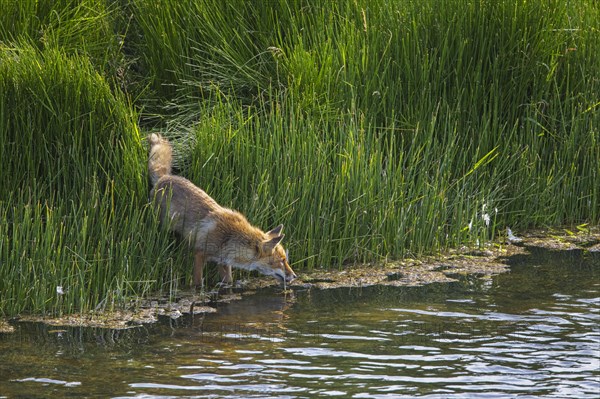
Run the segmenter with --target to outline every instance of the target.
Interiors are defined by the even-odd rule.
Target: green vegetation
[[[0,0],[0,175],[5,187],[0,196],[0,314],[75,312],[110,307],[153,290],[173,291],[190,279],[191,259],[183,244],[158,228],[156,217],[147,204],[145,133],[158,130],[175,142],[178,172],[194,181],[223,204],[246,213],[251,221],[265,229],[284,223],[293,266],[296,271],[433,252],[452,246],[490,242],[508,226],[519,228],[600,223],[600,57],[600,7],[594,0],[478,1],[447,0],[407,1],[368,0],[323,2],[295,1],[137,0],[125,1],[91,0],[34,1]]]

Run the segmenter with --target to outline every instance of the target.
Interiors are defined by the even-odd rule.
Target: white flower
[[[482,216],[483,219],[487,227],[488,225],[489,227],[490,222],[490,218],[489,214],[485,213]]]
[[[56,289],[56,291],[58,295],[62,295],[64,294],[63,287],[61,286],[57,286]]]

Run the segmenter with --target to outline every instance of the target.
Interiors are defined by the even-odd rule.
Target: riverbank
[[[568,230],[537,230],[516,237],[516,243],[505,242],[488,245],[485,249],[464,247],[435,256],[377,264],[350,266],[341,270],[314,270],[302,274],[284,292],[272,278],[251,277],[236,281],[235,289],[216,290],[203,293],[192,290],[179,290],[174,296],[152,295],[132,301],[129,306],[114,312],[93,312],[84,315],[76,314],[57,317],[23,316],[9,321],[0,321],[0,332],[10,332],[14,330],[11,324],[19,322],[39,322],[58,327],[65,326],[96,327],[114,329],[134,328],[142,324],[155,323],[160,315],[176,319],[185,315],[198,315],[218,312],[221,307],[233,301],[239,301],[256,294],[257,290],[274,289],[273,295],[282,296],[292,304],[294,300],[294,291],[299,290],[350,288],[358,289],[372,285],[391,286],[419,286],[435,283],[446,283],[456,281],[458,276],[485,279],[508,271],[510,257],[528,255],[532,249],[542,249],[552,251],[583,251],[594,257],[600,257],[600,229],[595,228],[575,233]]]

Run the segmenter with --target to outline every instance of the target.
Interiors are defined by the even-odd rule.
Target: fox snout
[[[286,260],[284,263],[285,271],[285,283],[289,283],[293,281],[293,280],[297,278],[297,276],[291,268]]]
[[[288,284],[294,280],[297,276],[291,268],[288,263],[286,259],[280,261],[279,267],[275,267],[268,269],[270,271],[262,270],[263,274],[271,275],[277,279],[282,286]]]

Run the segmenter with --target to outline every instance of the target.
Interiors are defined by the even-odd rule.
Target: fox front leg
[[[205,258],[202,252],[196,251],[194,255],[193,279],[193,287],[203,287],[203,269],[205,261]]]
[[[233,282],[232,275],[232,267],[227,265],[219,265],[218,268],[221,279],[221,282],[224,283],[230,284]]]

